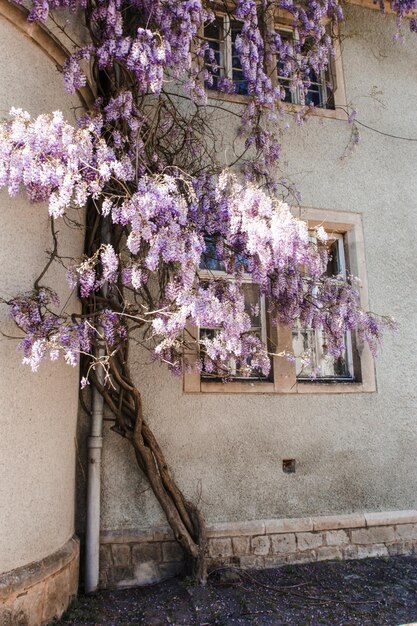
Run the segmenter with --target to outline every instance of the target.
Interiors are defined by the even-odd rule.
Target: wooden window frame
[[[243,25],[243,21],[235,18],[231,18],[231,15],[219,9],[214,11],[216,18],[221,18],[223,22],[223,32],[224,64],[224,74],[219,73],[215,75],[218,78],[225,78],[233,82],[232,44],[232,37],[231,22],[241,22]],[[249,94],[229,94],[218,91],[215,87],[205,87],[208,98],[211,98],[212,96],[216,99],[229,99],[229,97],[233,99],[237,102],[246,103],[248,98],[250,97]],[[204,40],[204,25],[202,28],[202,37]],[[226,96],[226,98],[222,98],[222,96]]]
[[[305,112],[306,116],[317,116],[332,119],[347,120],[346,99],[346,95],[343,66],[340,39],[338,26],[335,31],[334,36],[334,44],[335,56],[330,61],[333,67],[333,71],[336,79],[336,85],[333,93],[334,105],[335,109],[316,107],[311,107],[302,103],[292,102],[281,102],[279,106],[287,113]],[[295,30],[284,23],[276,23],[275,27],[278,32],[282,31],[290,32]]]
[[[376,391],[376,384],[374,360],[368,346],[359,342],[356,337],[354,363],[355,381],[297,381],[295,363],[282,356],[272,356],[272,381],[235,381],[228,383],[212,381],[205,381],[193,367],[198,357],[197,349],[185,355],[191,367],[183,376],[183,393],[194,393],[285,394],[329,394],[352,393],[371,393]],[[360,302],[363,309],[368,310],[368,292],[366,272],[364,239],[361,214],[312,208],[302,208],[292,211],[296,216],[305,221],[311,229],[323,226],[327,232],[344,234],[346,256],[350,271],[360,279]],[[272,344],[276,346],[276,354],[292,353],[292,328],[282,325],[274,326],[267,317],[267,332]],[[189,327],[188,331],[194,339],[198,339],[198,329]]]
[[[336,79],[336,86],[333,92],[334,103],[335,109],[317,107],[313,107],[297,102],[282,102],[278,105],[284,112],[291,113],[304,112],[304,114],[334,119],[346,120],[348,115],[346,111],[346,94],[342,58],[339,31],[339,27],[336,25],[336,30],[333,34],[334,40],[335,55],[331,62],[333,66]],[[295,32],[292,23],[293,18],[287,13],[278,9],[274,14],[270,13],[267,17],[277,31]],[[211,88],[206,88],[207,97],[211,99],[240,104],[246,104],[250,95],[234,94],[224,93]],[[277,77],[275,57],[268,63],[268,71],[273,82],[277,83]],[[228,46],[225,44],[225,50],[226,76],[229,78],[231,59],[229,64],[227,52]],[[214,11],[216,16],[222,17],[230,20],[230,15],[219,9]],[[202,27],[201,35],[204,39],[204,27]]]
[[[337,382],[356,382],[355,377],[355,370],[358,371],[358,364],[355,368],[354,350],[356,346],[351,331],[346,331],[345,336],[345,342],[347,369],[350,374],[345,376],[333,374],[333,376],[324,374],[322,375],[318,374],[315,380],[334,384]],[[337,243],[337,257],[339,268],[338,274],[342,276],[345,280],[349,274],[347,264],[347,257],[345,249],[345,233],[335,232],[333,229],[328,235],[327,244]],[[305,331],[311,333],[313,341],[315,345],[315,355],[320,354],[320,348],[324,339],[320,329],[314,330],[311,327],[300,324],[295,324],[292,330],[299,333]],[[307,374],[303,374],[302,370],[297,374],[297,380],[304,383],[311,381],[311,376]],[[311,241],[317,243],[317,239],[315,236],[315,228],[310,231]],[[293,338],[293,351],[294,349],[294,336]],[[294,357],[298,358],[296,352]],[[297,371],[297,361],[296,362],[296,373]]]
[[[311,85],[317,85],[320,98],[323,102],[327,102],[328,89],[326,83],[326,70],[322,70],[316,82],[312,82]],[[297,31],[292,27],[284,25],[275,25],[275,31],[280,35],[289,35],[290,37],[291,43],[296,43],[300,40]],[[290,102],[286,101],[282,103],[288,105],[296,105],[301,109],[305,107],[309,108],[310,106],[303,101],[305,97],[301,94],[299,88],[294,92],[290,92],[291,100]],[[278,73],[278,69],[276,67],[270,68],[270,72],[276,85],[280,82],[280,77]],[[329,73],[332,73],[332,69],[335,65],[332,58],[329,60],[328,69]],[[322,110],[336,110],[331,107],[323,106],[316,106],[315,108]],[[336,87],[332,93],[333,99],[335,104],[335,94],[336,94],[338,82],[336,78]],[[298,59],[301,57],[297,54]],[[283,76],[281,80],[285,79]],[[335,75],[336,71],[333,72]]]

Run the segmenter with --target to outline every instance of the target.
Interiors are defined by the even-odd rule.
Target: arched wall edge
[[[32,626],[39,626],[49,623],[55,617],[61,615],[77,592],[79,572],[79,542],[75,535],[60,548],[48,556],[11,571],[0,574],[0,624],[28,623]],[[43,26],[28,21],[28,11],[24,8],[13,4],[7,0],[0,0],[0,20],[4,19],[40,49],[61,72],[64,64],[70,53],[58,39]],[[95,100],[92,88],[88,85],[76,92],[81,104],[87,110]]]
[[[68,57],[70,53],[45,27],[37,23],[28,21],[28,11],[24,8],[11,3],[9,0],[0,0],[0,16],[8,21],[36,45],[41,48],[47,57],[56,64],[61,71],[65,61]],[[77,92],[83,106],[87,109],[91,106],[94,101],[94,95],[91,88],[88,84]]]

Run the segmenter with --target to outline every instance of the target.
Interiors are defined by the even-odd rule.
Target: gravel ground
[[[272,570],[241,572],[231,569],[214,572],[205,588],[194,586],[187,580],[177,578],[154,586],[120,591],[104,591],[93,597],[80,596],[61,620],[55,621],[53,625],[106,626],[132,625],[153,626],[328,626],[368,626],[396,626],[413,623],[417,626],[417,557],[392,557],[351,561],[332,561],[284,567]]]

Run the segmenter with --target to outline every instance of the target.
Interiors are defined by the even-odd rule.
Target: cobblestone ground
[[[55,621],[53,625],[106,626],[132,625],[153,626],[317,626],[350,625],[395,626],[413,623],[417,626],[417,557],[392,557],[354,561],[336,561],[287,566],[272,570],[241,572],[228,570],[213,572],[205,588],[192,586],[189,581],[177,578],[151,587],[119,591],[105,591],[92,598],[80,597],[60,621]]]

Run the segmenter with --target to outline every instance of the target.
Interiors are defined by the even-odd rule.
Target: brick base
[[[48,624],[56,617],[60,617],[67,607],[71,599],[77,594],[79,570],[79,541],[74,537],[67,542],[61,549],[42,560],[0,575],[0,626],[40,626]]]
[[[417,510],[305,518],[248,521],[208,525],[208,569],[231,564],[243,568],[265,568],[323,560],[352,559],[382,556],[417,554]],[[101,533],[100,572],[100,587],[105,588],[121,588],[145,585],[169,578],[181,571],[183,562],[182,550],[175,541],[171,530],[165,526],[152,529],[108,530]]]

